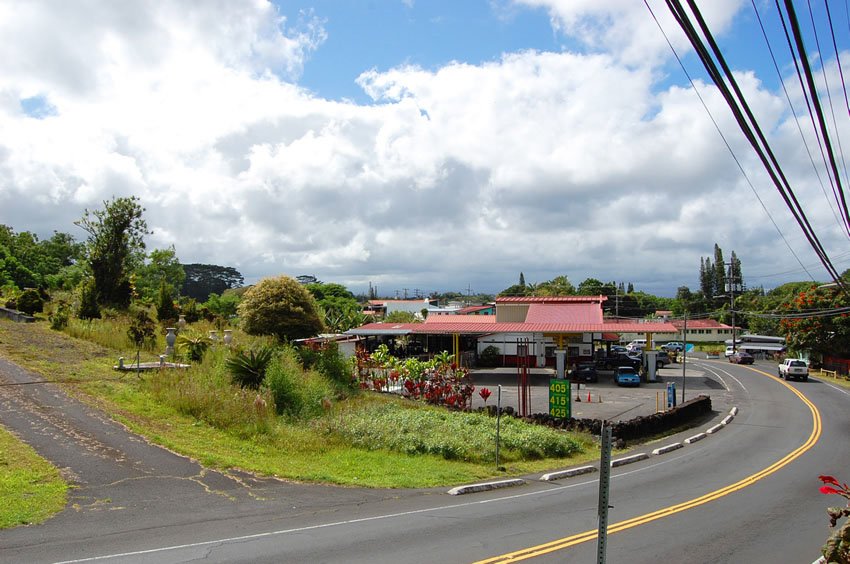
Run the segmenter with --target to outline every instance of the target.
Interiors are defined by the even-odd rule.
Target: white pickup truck
[[[785,359],[783,363],[778,365],[778,373],[779,377],[788,380],[792,379],[806,381],[808,380],[808,367],[805,361],[800,359]]]

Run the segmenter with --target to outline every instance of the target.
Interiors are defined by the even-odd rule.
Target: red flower
[[[835,478],[831,476],[822,475],[817,478],[820,480],[824,483],[826,484],[830,484],[841,487],[840,486],[840,485]]]
[[[842,492],[830,486],[823,486],[820,488],[820,492],[824,494],[839,494],[839,496]]]
[[[480,397],[484,400],[485,404],[490,396],[491,395],[491,391],[487,388],[482,388],[479,392]]]

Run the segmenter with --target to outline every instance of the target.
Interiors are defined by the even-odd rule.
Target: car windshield
[[[801,361],[792,361],[789,366],[800,367],[806,366],[805,362]]]

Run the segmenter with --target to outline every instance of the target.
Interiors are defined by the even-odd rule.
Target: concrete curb
[[[706,430],[707,435],[708,434],[713,434],[722,429],[725,425],[721,423],[721,424],[714,425],[714,426]]]
[[[734,416],[730,415],[726,416],[721,422],[721,425],[728,425],[734,418]]]
[[[655,449],[652,452],[653,455],[659,455],[663,454],[679,449],[683,447],[683,443],[674,443],[669,445]]]
[[[450,495],[461,495],[478,492],[522,485],[526,484],[525,480],[519,479],[509,479],[506,480],[460,486],[453,488],[447,492]]]
[[[730,415],[734,416],[737,415],[738,411],[738,407],[736,406],[734,407],[732,407],[730,411]]]
[[[558,471],[545,474],[540,477],[540,481],[551,481],[575,476],[598,471],[595,466],[583,466],[583,467],[579,467],[562,471]]]
[[[685,445],[686,444],[691,444],[707,437],[707,434],[704,432],[702,432],[698,434],[688,438],[684,440]]]
[[[641,453],[633,455],[611,461],[611,467],[617,467],[647,459],[649,458],[649,455],[645,453]]]

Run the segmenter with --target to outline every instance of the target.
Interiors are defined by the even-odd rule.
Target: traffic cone
[[[588,391],[587,402],[590,403],[592,402],[591,396],[591,393],[589,392]]]

